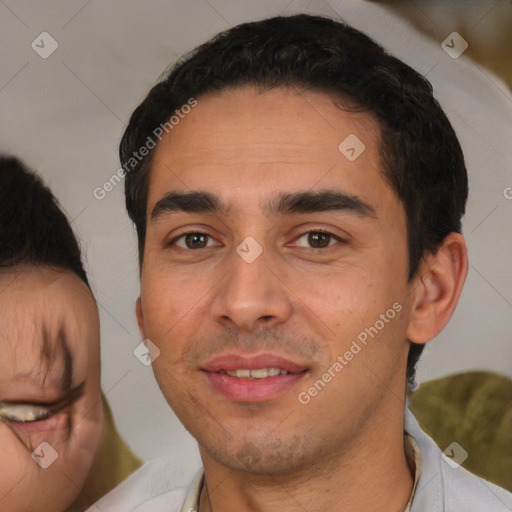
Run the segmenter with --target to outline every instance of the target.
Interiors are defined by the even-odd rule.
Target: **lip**
[[[209,372],[232,371],[238,369],[248,369],[250,370],[262,368],[278,368],[293,374],[300,373],[308,369],[307,366],[296,363],[290,360],[274,354],[265,353],[261,354],[228,353],[215,356],[200,368],[203,370]]]
[[[273,354],[251,354],[231,353],[216,356],[201,367],[213,389],[224,397],[231,401],[245,403],[256,403],[268,401],[288,391],[300,382],[308,372],[308,367],[303,365]],[[277,368],[289,372],[289,374],[270,377],[263,379],[256,379],[252,380],[234,377],[221,372],[243,369],[253,370],[260,368]]]
[[[69,414],[62,412],[49,417],[49,418],[43,420],[26,422],[11,422],[10,424],[13,429],[18,432],[27,434],[32,433],[56,431],[66,429],[68,426]]]

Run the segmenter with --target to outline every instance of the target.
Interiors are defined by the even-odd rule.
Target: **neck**
[[[368,510],[379,512],[403,512],[410,498],[414,480],[408,465],[404,449],[403,414],[400,420],[384,429],[381,424],[371,432],[365,431],[352,443],[350,450],[340,449],[338,453],[319,459],[315,463],[289,474],[255,474],[236,470],[223,466],[201,449],[205,473],[205,482],[200,499],[200,512],[272,512],[304,509],[310,512]]]

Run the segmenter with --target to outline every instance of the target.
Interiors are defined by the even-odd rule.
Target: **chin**
[[[273,439],[270,443],[268,435],[266,439],[260,441],[241,439],[235,441],[231,440],[231,445],[225,446],[211,446],[211,441],[204,447],[211,457],[224,466],[233,470],[247,472],[264,476],[273,475],[282,475],[294,473],[310,465],[309,461],[315,459],[315,454],[310,452],[305,445],[303,438],[297,436],[286,439]]]

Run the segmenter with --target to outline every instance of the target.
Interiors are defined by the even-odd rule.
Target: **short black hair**
[[[461,232],[461,219],[464,213],[468,194],[468,179],[462,151],[454,130],[439,104],[433,96],[433,88],[428,80],[403,62],[386,52],[383,47],[361,32],[343,22],[324,17],[300,14],[291,16],[282,16],[241,24],[217,35],[178,61],[150,91],[133,113],[121,141],[119,150],[122,167],[127,170],[125,185],[127,211],[137,229],[140,267],[143,263],[149,179],[153,149],[141,160],[132,158],[154,133],[156,128],[167,122],[175,112],[193,97],[195,101],[208,93],[251,85],[267,90],[278,87],[288,87],[323,92],[348,101],[352,108],[373,114],[380,125],[380,152],[384,176],[403,204],[407,218],[407,239],[409,254],[409,280],[416,275],[423,257],[428,253],[434,253],[449,232]],[[416,365],[424,345],[411,344],[408,361],[408,382],[413,385]]]
[[[53,267],[72,271],[90,288],[86,273],[82,262],[80,247],[69,222],[53,193],[34,172],[30,170],[16,157],[0,155],[0,271],[21,265]]]

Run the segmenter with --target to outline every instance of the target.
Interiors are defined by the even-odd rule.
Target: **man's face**
[[[77,498],[91,467],[101,437],[103,422],[100,388],[99,333],[98,314],[94,300],[84,283],[70,271],[55,271],[45,268],[4,271],[0,276],[0,398],[2,402],[0,428],[0,509],[12,511],[63,511]]]
[[[143,336],[150,339],[162,352],[152,365],[161,390],[181,421],[198,441],[204,461],[211,457],[229,467],[264,473],[295,471],[335,452],[355,450],[365,436],[384,436],[388,426],[403,422],[407,350],[406,332],[410,307],[405,213],[402,204],[383,178],[378,150],[379,129],[371,115],[342,112],[326,94],[277,89],[262,94],[248,87],[199,98],[197,106],[159,143],[155,151],[149,188],[147,229],[138,317]],[[184,201],[170,194],[186,194],[205,191],[227,208],[213,211],[211,202],[204,199]],[[358,138],[366,149],[354,160],[361,148]],[[295,202],[292,194],[306,194]]]

